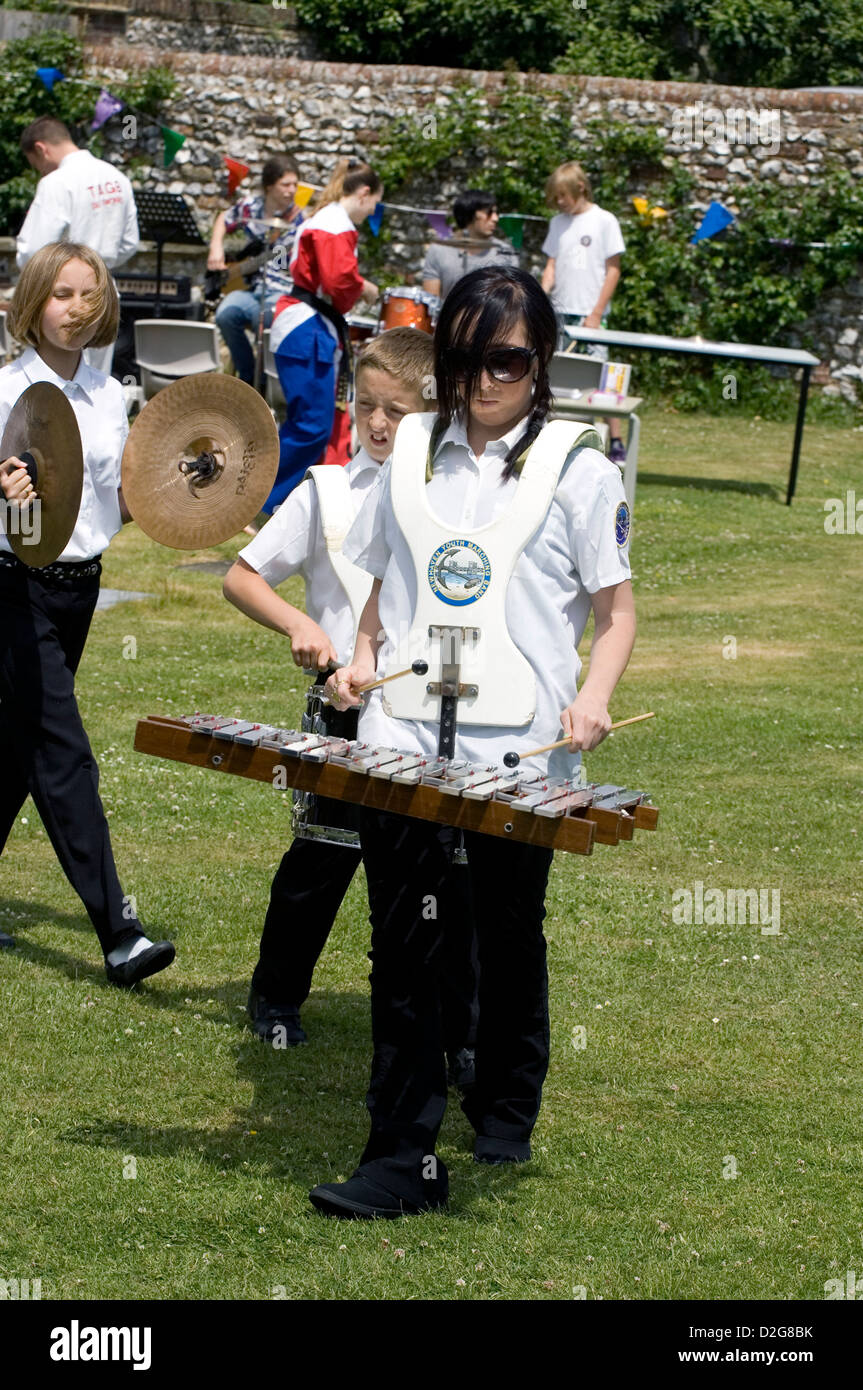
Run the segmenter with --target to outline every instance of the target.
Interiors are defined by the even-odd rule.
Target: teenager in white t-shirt
[[[589,178],[577,162],[569,162],[558,166],[546,184],[546,199],[549,205],[558,207],[559,213],[550,220],[548,232],[542,250],[548,258],[541,279],[542,286],[552,299],[555,308],[565,323],[592,328],[605,326],[612,299],[620,278],[620,258],[625,246],[618,221],[613,214],[593,203]],[[627,459],[619,419],[609,420],[611,438],[610,459],[619,464]],[[607,347],[599,344],[586,344],[583,351],[604,361],[608,358]]]

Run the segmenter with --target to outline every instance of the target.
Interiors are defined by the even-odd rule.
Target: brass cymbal
[[[163,389],[146,404],[131,429],[122,458],[122,483],[124,498],[135,521],[153,540],[176,549],[194,550],[221,543],[243,529],[258,514],[275,481],[279,458],[279,439],[273,417],[263,398],[247,383],[221,373],[203,373],[181,378]]]
[[[23,513],[21,527],[14,525],[12,512],[7,508],[7,537],[14,553],[22,562],[32,567],[41,567],[55,562],[66,547],[75,528],[81,505],[83,485],[83,452],[77,420],[70,402],[62,390],[48,382],[37,382],[28,387],[17,400],[9,415],[0,445],[0,461],[16,455],[27,463],[37,496],[30,514]]]

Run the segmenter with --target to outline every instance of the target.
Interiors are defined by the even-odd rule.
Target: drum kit
[[[381,297],[381,306],[377,316],[349,314],[347,318],[350,338],[355,352],[381,333],[397,327],[412,327],[431,335],[436,325],[440,304],[440,299],[416,287],[402,286],[383,290]]]
[[[275,481],[279,457],[279,440],[272,414],[261,396],[241,380],[212,372],[182,378],[163,389],[147,403],[134,422],[125,445],[122,462],[122,490],[129,512],[149,537],[168,547],[184,550],[205,548],[225,541],[242,530],[258,514]],[[6,524],[9,542],[18,559],[32,567],[43,567],[56,561],[68,544],[80,511],[83,487],[83,453],[76,417],[64,392],[49,383],[36,383],[25,390],[11,411],[0,444],[0,459],[18,456],[27,466],[37,499],[25,505],[37,509],[37,526]]]

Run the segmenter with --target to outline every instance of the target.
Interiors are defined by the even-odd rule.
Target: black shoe
[[[513,1141],[485,1136],[477,1135],[474,1150],[474,1162],[496,1165],[525,1162],[532,1159],[530,1141]]]
[[[259,1037],[277,1047],[294,1046],[307,1043],[308,1039],[300,1023],[299,1009],[295,1005],[272,1002],[261,996],[251,988],[247,1005],[247,1011],[253,1032]]]
[[[475,1062],[475,1054],[473,1050],[468,1048],[463,1048],[454,1054],[448,1052],[447,1057],[448,1066],[447,1077],[448,1085],[463,1093],[469,1090],[474,1086],[476,1081]]]
[[[0,932],[0,949],[13,949],[16,944],[15,938],[5,933]]]
[[[343,1219],[396,1219],[402,1216],[444,1208],[448,1199],[448,1173],[442,1161],[435,1159],[438,1177],[425,1182],[417,1175],[416,1182],[393,1160],[382,1159],[361,1165],[346,1182],[319,1185],[309,1193],[312,1204],[325,1215]]]
[[[115,966],[106,961],[106,974],[109,983],[122,988],[131,988],[140,981],[161,971],[171,965],[175,958],[175,947],[171,941],[162,941],[153,944],[130,960],[121,965]]]

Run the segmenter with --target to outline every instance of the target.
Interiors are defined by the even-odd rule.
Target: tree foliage
[[[9,42],[3,50],[3,81],[0,85],[0,168],[6,176],[0,184],[0,230],[7,235],[17,233],[35,190],[37,178],[22,156],[18,142],[23,129],[40,116],[55,115],[69,126],[78,142],[99,155],[102,151],[102,136],[89,130],[100,87],[99,81],[73,81],[88,76],[83,70],[82,47],[77,39],[64,31],[48,29],[36,36]],[[126,82],[112,85],[112,94],[140,113],[155,116],[174,90],[174,80],[169,70],[155,67],[131,76]],[[67,79],[56,83],[50,93],[35,72],[38,67],[58,67]]]
[[[398,0],[296,0],[297,13],[326,55],[336,59],[470,68],[557,71],[584,74],[784,87],[858,83],[863,81],[863,8],[858,0],[730,0]]]

